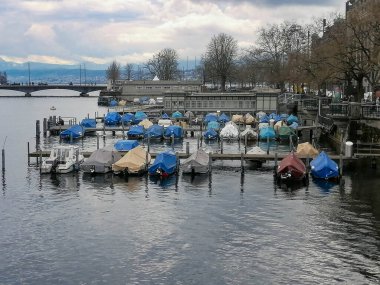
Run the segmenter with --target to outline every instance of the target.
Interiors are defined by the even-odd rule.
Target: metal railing
[[[348,103],[333,103],[331,104],[327,115],[333,117],[348,117],[350,113],[349,112],[349,107]]]
[[[370,104],[362,104],[361,107],[361,112],[362,118],[367,119],[380,119],[380,105]]]

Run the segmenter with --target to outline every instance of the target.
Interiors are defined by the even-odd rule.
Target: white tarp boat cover
[[[266,154],[266,152],[259,147],[257,146],[254,147],[250,150],[246,153],[248,154]]]
[[[237,127],[235,123],[231,122],[227,122],[224,128],[221,130],[220,135],[223,138],[238,138],[239,134],[238,128]]]
[[[112,170],[116,172],[123,171],[127,169],[129,173],[137,173],[140,171],[145,170],[147,162],[149,164],[151,160],[151,157],[149,153],[147,158],[147,153],[145,149],[144,150],[141,146],[137,146],[126,154],[119,160],[112,165]]]
[[[122,156],[123,155],[116,150],[115,150],[113,146],[107,146],[105,147],[94,151],[89,158],[84,161],[81,165],[81,169],[85,172],[104,173],[111,171],[111,168],[112,164],[119,160]]]
[[[319,154],[318,150],[313,147],[309,142],[305,142],[305,143],[298,144],[297,149],[297,155],[304,156],[308,156],[312,158],[314,158]]]
[[[119,101],[118,105],[121,106],[125,106],[126,105],[126,101],[124,100],[120,100],[122,101]]]
[[[153,125],[153,123],[147,119],[145,119],[138,124],[139,125],[144,127],[144,129],[148,129],[149,127]]]
[[[239,115],[235,114],[234,116],[233,114],[231,121],[235,123],[244,123],[244,119],[242,115]]]
[[[269,127],[269,123],[259,123],[258,129],[259,128],[260,129],[264,128]]]
[[[199,149],[198,151],[194,153],[181,164],[181,166],[183,173],[193,173],[191,172],[198,173],[207,173],[209,170],[209,154],[206,153],[203,149]]]
[[[261,111],[257,113],[256,116],[259,120],[261,117],[266,115],[266,113],[262,111]]]
[[[165,128],[173,124],[171,120],[169,119],[162,119],[158,120],[158,125],[163,126]]]
[[[245,138],[246,135],[248,139],[257,139],[258,135],[252,128],[250,125],[247,125],[245,130],[244,131],[240,133],[240,138]]]

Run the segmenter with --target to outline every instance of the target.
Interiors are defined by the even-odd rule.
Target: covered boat
[[[271,140],[276,138],[276,135],[274,129],[271,127],[263,127],[265,128],[261,128],[259,132],[259,138],[262,140]]]
[[[112,164],[121,159],[122,155],[112,146],[106,146],[106,147],[96,150],[90,155],[90,157],[83,162],[80,167],[84,172],[91,173],[106,173],[112,171]]]
[[[269,127],[269,123],[259,123],[258,128],[259,130],[263,128]]]
[[[153,123],[147,119],[145,119],[141,121],[138,125],[143,126],[145,130],[149,128],[149,127],[153,125]]]
[[[230,119],[225,113],[222,113],[218,118],[218,122],[225,123],[231,120]]]
[[[306,157],[308,156],[312,158],[314,158],[319,154],[318,150],[313,147],[309,142],[305,142],[305,143],[298,144],[297,149],[297,155]]]
[[[205,140],[213,140],[218,139],[219,135],[218,134],[215,130],[211,128],[212,129],[209,129],[203,133],[203,136]]]
[[[164,138],[170,139],[173,135],[174,139],[181,139],[183,136],[183,131],[182,127],[176,125],[172,125],[167,127],[164,133]]]
[[[220,124],[216,121],[212,121],[207,124],[207,129],[210,129],[219,130],[220,126]]]
[[[46,160],[42,162],[41,169],[41,173],[67,173],[79,170],[79,165],[83,162],[84,158],[80,152],[78,146],[63,146],[59,145],[61,146],[56,146],[51,150],[50,155]]]
[[[269,123],[270,122],[270,118],[265,114],[266,115],[261,116],[259,120],[259,123]]]
[[[262,111],[260,111],[256,113],[256,117],[259,119],[264,116],[266,115],[266,113]]]
[[[135,119],[135,115],[131,113],[125,113],[121,118],[121,122],[125,124],[131,124],[133,123]]]
[[[115,100],[111,100],[109,104],[110,107],[114,107],[118,106],[118,102]]]
[[[294,130],[297,130],[299,125],[297,122],[294,122],[290,125],[288,126]]]
[[[127,135],[129,139],[139,139],[144,137],[144,135],[145,131],[143,126],[137,125],[132,125],[128,131],[127,130]]]
[[[116,174],[121,172],[130,174],[135,175],[145,173],[151,160],[150,154],[144,149],[140,145],[131,150],[126,154],[119,160],[112,164],[112,169]]]
[[[63,139],[75,139],[83,137],[84,133],[84,127],[80,125],[77,124],[72,126],[68,129],[63,131],[60,133],[60,137]]]
[[[247,152],[247,154],[262,155],[268,154],[265,152],[267,151],[262,150],[259,146],[256,146],[254,147]]]
[[[120,100],[118,104],[120,106],[125,106],[127,102],[125,101],[127,100]]]
[[[339,169],[338,164],[334,161],[323,151],[316,157],[316,158],[312,160],[310,164],[311,168],[311,173],[314,178],[324,179],[326,180],[335,179],[339,178]]]
[[[121,119],[121,115],[117,112],[108,112],[104,119],[104,123],[107,125],[116,125],[120,123]]]
[[[224,139],[237,139],[239,135],[239,131],[238,128],[235,123],[231,122],[227,122],[225,126],[221,131],[220,133],[220,137]]]
[[[198,149],[198,150],[185,160],[183,162],[181,165],[182,173],[185,174],[204,174],[208,172],[209,170],[209,158],[210,160],[209,154],[208,154],[202,149]]]
[[[96,119],[95,119],[86,118],[82,120],[80,124],[82,126],[85,128],[96,128]]]
[[[146,132],[144,136],[147,137],[149,137],[151,139],[163,139],[164,127],[160,125],[155,124],[151,126],[150,126]]]
[[[177,111],[172,114],[172,118],[177,118],[175,119],[182,118],[183,118],[183,114],[181,112]]]
[[[235,114],[234,116],[233,114],[231,121],[234,123],[244,123],[244,117],[241,115]]]
[[[286,119],[288,124],[289,125],[290,125],[294,122],[298,122],[298,117],[293,115],[291,115]]]
[[[118,151],[129,151],[134,148],[138,146],[139,146],[139,144],[137,140],[119,140],[114,144],[114,148]]]
[[[276,122],[274,126],[275,131],[278,132],[280,128],[280,127],[285,126],[287,126],[286,120],[283,120]]]
[[[141,122],[143,120],[148,118],[148,117],[145,113],[141,111],[137,111],[135,114],[135,116],[134,123],[137,124]]]
[[[282,181],[288,183],[305,180],[303,181],[306,182],[306,167],[304,163],[298,158],[294,152],[290,152],[284,159],[282,159],[278,166],[277,173],[277,181],[280,182]]]
[[[164,119],[170,119],[170,116],[166,113],[165,113],[161,115],[161,118]]]
[[[288,140],[293,137],[296,136],[295,131],[293,129],[286,125],[282,125],[278,130],[278,134],[280,139],[283,140]]]
[[[204,121],[205,123],[216,122],[218,121],[218,119],[217,115],[213,113],[210,113],[206,115],[204,119]]]
[[[256,119],[250,114],[248,113],[244,116],[245,124],[251,124],[256,123]]]
[[[171,125],[173,125],[172,121],[169,119],[161,119],[159,120],[158,121],[158,125],[163,126],[165,128]]]
[[[149,174],[153,176],[158,176],[162,178],[165,178],[176,172],[177,168],[177,158],[174,152],[170,151],[166,151],[158,154],[155,160],[151,166],[149,168]]]
[[[241,139],[245,139],[246,136],[247,138],[247,140],[257,140],[258,136],[258,134],[254,131],[250,125],[246,125],[246,127],[244,131],[240,133],[240,137]]]

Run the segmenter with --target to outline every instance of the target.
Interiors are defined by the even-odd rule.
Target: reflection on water
[[[78,99],[38,98],[12,100],[1,98],[1,112],[15,127],[9,129],[9,122],[0,119],[0,127],[8,134],[7,153],[13,153],[12,159],[8,159],[6,172],[2,173],[3,194],[0,199],[0,284],[245,284],[378,284],[380,280],[380,170],[371,170],[365,162],[359,161],[355,171],[346,174],[342,185],[311,180],[309,185],[279,189],[273,178],[273,163],[266,162],[257,171],[246,167],[243,174],[240,170],[240,162],[213,162],[211,174],[191,176],[175,175],[162,181],[147,176],[137,177],[121,177],[108,174],[91,176],[82,172],[56,175],[40,175],[37,167],[27,167],[26,154],[19,150],[25,149],[27,140],[33,142],[35,134],[34,121],[46,115],[51,105],[56,106],[62,116],[84,117],[97,111],[101,114],[108,109],[96,107],[96,98]],[[190,142],[190,153],[197,148],[197,138],[187,138],[172,145],[176,151],[185,151],[186,142]],[[97,144],[95,136],[74,142],[87,150],[94,150]],[[236,142],[223,142],[225,152],[241,152],[245,146]],[[57,137],[41,138],[42,149],[48,149],[60,142]],[[117,133],[115,137],[108,132],[99,145],[112,145],[123,134]],[[169,142],[150,144],[153,152],[172,148]],[[220,152],[220,143],[201,143],[207,151]],[[270,149],[287,151],[288,144],[271,144]],[[18,117],[20,113],[31,119],[30,123]],[[12,111],[17,104],[19,113]],[[267,147],[263,141],[261,148]]]

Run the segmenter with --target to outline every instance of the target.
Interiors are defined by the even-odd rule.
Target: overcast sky
[[[345,0],[215,0],[211,1],[195,0],[0,0],[0,57],[7,61],[23,62],[34,61],[62,64],[75,64],[83,62],[92,62],[106,65],[114,59],[122,63],[130,62],[135,63],[143,62],[161,49],[168,47],[176,49],[182,59],[188,58],[192,61],[204,53],[207,44],[213,35],[223,32],[233,36],[241,47],[251,46],[254,42],[257,29],[271,23],[279,23],[285,20],[296,20],[300,23],[310,22],[313,17],[323,17],[334,11],[344,12]]]

